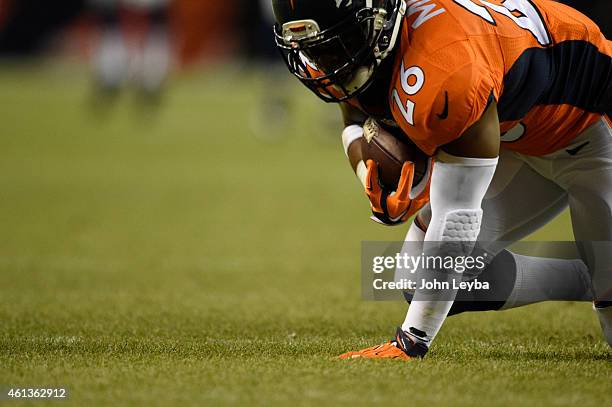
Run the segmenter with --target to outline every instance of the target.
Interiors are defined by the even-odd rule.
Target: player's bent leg
[[[582,258],[588,267],[591,279],[595,304],[594,308],[600,320],[607,342],[612,345],[610,327],[612,323],[612,313],[609,306],[612,299],[612,188],[612,142],[612,129],[608,121],[602,118],[576,138],[568,148],[542,157],[525,157],[525,162],[544,176],[552,180],[567,191],[575,239]]]
[[[493,256],[505,249],[508,244],[521,240],[544,226],[566,209],[568,205],[566,192],[560,187],[536,172],[525,163],[518,154],[503,149],[500,153],[500,163],[492,183],[482,203],[483,213],[483,223],[479,237],[480,246]]]
[[[483,223],[479,239],[480,248],[486,251],[491,262],[477,278],[490,284],[491,290],[486,293],[476,291],[471,293],[461,292],[448,315],[454,315],[462,312],[507,309],[548,300],[588,301],[592,299],[586,266],[579,260],[564,260],[516,255],[504,249],[507,245],[523,238],[549,222],[567,207],[567,194],[561,187],[537,173],[522,161],[513,153],[502,151],[497,171],[483,202]],[[418,230],[426,229],[431,215],[430,209],[427,205],[419,213],[407,236],[407,241],[421,233],[424,237],[424,232]],[[516,196],[529,196],[529,199],[517,200]],[[411,301],[409,293],[406,300]],[[491,302],[486,299],[497,299]]]
[[[484,217],[479,240],[480,248],[486,252],[492,261],[478,278],[490,281],[490,285],[495,292],[484,293],[485,296],[500,299],[504,302],[500,308],[496,302],[492,302],[490,309],[508,309],[544,301],[588,301],[592,299],[590,281],[585,264],[578,259],[571,260],[524,256],[508,252],[505,248],[508,244],[518,241],[539,229],[560,214],[567,206],[567,193],[562,188],[529,167],[518,154],[502,150],[498,170],[483,202]],[[467,310],[464,306],[455,308],[462,311]],[[483,306],[477,306],[475,310],[481,310]],[[480,300],[474,297],[474,302]]]
[[[593,297],[588,269],[582,261],[578,259],[571,260],[550,258],[524,256],[503,249],[478,277],[479,281],[488,283],[490,290],[484,291],[461,291],[457,297],[449,315],[455,315],[463,312],[472,311],[505,310],[546,301],[577,301],[581,302],[592,301]]]
[[[576,139],[574,144],[585,145],[576,156],[560,152],[554,153],[550,159],[554,162],[558,182],[567,189],[575,238],[582,256],[590,271],[595,299],[594,308],[600,322],[606,342],[612,347],[612,187],[612,129],[608,121],[604,118],[592,126]]]

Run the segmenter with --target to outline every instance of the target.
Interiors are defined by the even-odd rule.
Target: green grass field
[[[207,75],[178,77],[157,116],[138,109],[129,93],[102,117],[93,115],[86,104],[89,89],[86,74],[72,68],[30,69],[15,67],[0,72],[0,387],[62,386],[70,390],[69,405],[167,405],[173,403],[200,405],[294,405],[597,406],[612,405],[612,354],[603,341],[590,304],[552,303],[510,311],[461,315],[448,320],[427,358],[421,361],[336,361],[332,356],[389,339],[404,316],[405,304],[364,302],[360,297],[360,241],[402,239],[404,229],[384,229],[368,220],[368,206],[344,157],[336,130],[317,123],[316,119],[325,107],[297,87],[291,135],[274,143],[258,141],[249,131],[249,119],[261,96],[252,75],[238,69],[215,68]],[[566,215],[533,238],[572,239]]]

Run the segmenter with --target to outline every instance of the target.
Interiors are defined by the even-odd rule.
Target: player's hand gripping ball
[[[350,148],[348,152],[351,162],[359,160],[365,162],[366,170],[365,174],[361,176],[367,195],[370,201],[373,214],[372,219],[379,223],[390,226],[402,224],[406,221],[429,201],[429,181],[433,161],[414,144],[408,138],[400,129],[385,128],[370,117],[363,126],[364,132],[362,139],[358,141],[361,148]]]

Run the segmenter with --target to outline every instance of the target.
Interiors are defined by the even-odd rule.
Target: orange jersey
[[[490,102],[497,101],[502,133],[502,147],[529,155],[544,155],[566,147],[579,134],[603,115],[612,115],[612,43],[604,38],[597,26],[582,14],[567,6],[547,0],[407,0],[408,7],[396,58],[394,62],[389,94],[390,113],[397,124],[426,154],[433,155],[437,148],[458,138],[481,117]]]

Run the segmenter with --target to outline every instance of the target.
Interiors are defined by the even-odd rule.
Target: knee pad
[[[480,231],[480,227],[483,213],[481,209],[469,210],[464,209],[447,212],[440,241],[452,241],[475,242]]]

